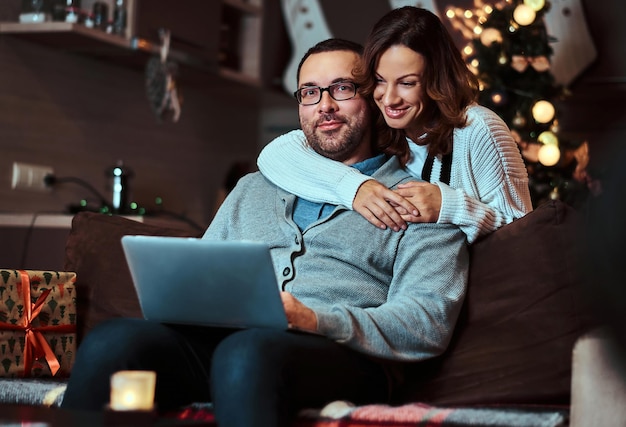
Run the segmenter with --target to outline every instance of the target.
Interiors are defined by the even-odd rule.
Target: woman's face
[[[422,82],[422,78],[426,65],[426,60],[422,55],[403,45],[394,45],[382,53],[380,57],[376,71],[376,79],[377,83],[373,94],[374,100],[382,112],[386,122],[391,128],[404,129],[409,137],[415,141],[423,134],[424,124],[420,118],[427,107],[428,102]]]

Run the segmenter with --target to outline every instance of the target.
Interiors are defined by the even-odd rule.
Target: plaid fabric
[[[355,407],[346,402],[334,402],[319,410],[305,410],[301,412],[294,427],[436,427],[564,427],[568,425],[569,407],[540,407],[534,406],[510,408],[506,407],[491,407],[457,408],[436,407],[420,403],[413,403],[395,407],[384,405],[368,405]],[[210,404],[195,404],[172,416],[179,419],[203,421],[211,423],[215,421]]]
[[[14,404],[38,406],[57,407],[61,404],[67,384],[67,378],[4,378],[0,377],[0,404]]]

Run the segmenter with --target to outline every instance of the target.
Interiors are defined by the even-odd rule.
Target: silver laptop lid
[[[243,328],[250,327],[289,328],[280,296],[269,248],[264,243],[245,241],[214,241],[195,238],[151,236],[123,236],[122,244],[144,317],[149,320],[165,323],[201,325]]]

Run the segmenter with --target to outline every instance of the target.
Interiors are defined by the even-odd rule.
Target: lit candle
[[[115,373],[111,377],[111,386],[110,409],[118,411],[152,411],[154,404],[154,399],[156,380],[156,373],[152,371],[120,371]]]

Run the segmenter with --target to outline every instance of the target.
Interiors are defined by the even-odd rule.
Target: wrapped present
[[[0,269],[0,377],[42,377],[49,376],[68,377],[74,361],[76,349],[76,293],[75,284],[76,274],[72,272],[64,272]]]

